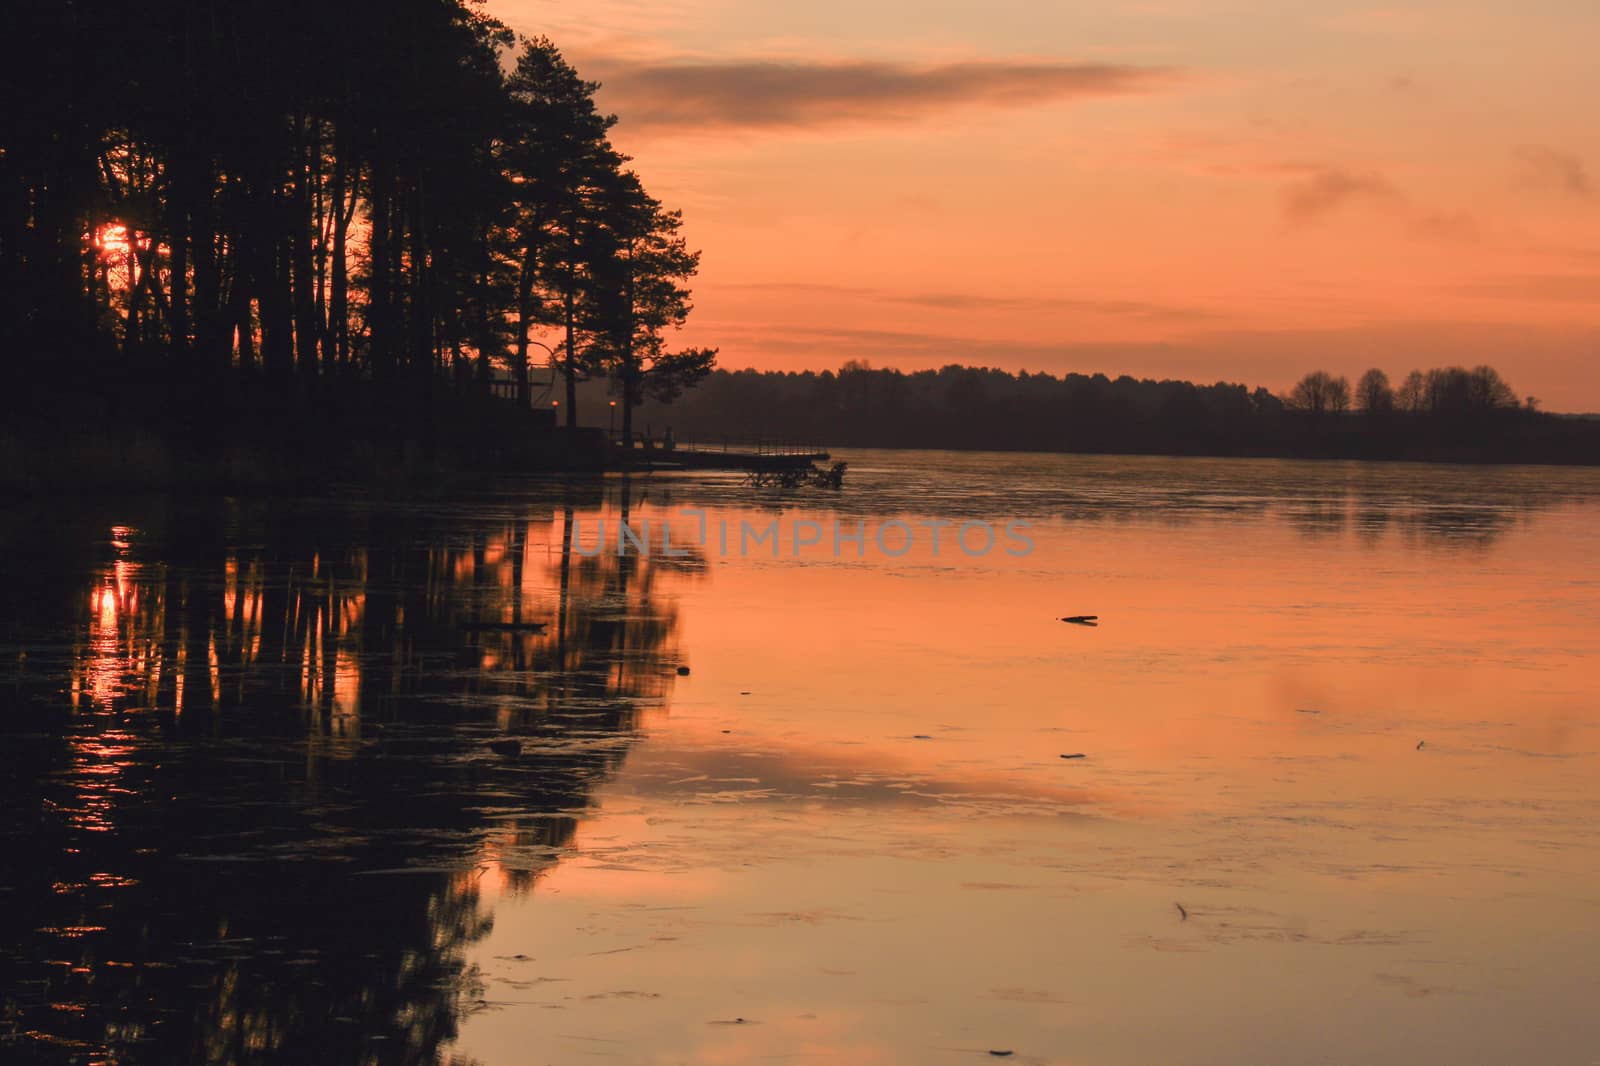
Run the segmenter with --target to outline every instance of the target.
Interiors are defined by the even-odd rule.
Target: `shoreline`
[[[0,495],[76,496],[113,490],[229,494],[239,492],[298,494],[351,490],[433,493],[443,489],[493,484],[509,477],[552,478],[596,478],[629,473],[644,475],[742,471],[740,463],[677,465],[661,450],[623,464],[616,448],[579,456],[564,448],[518,448],[494,461],[456,449],[440,448],[429,454],[409,440],[385,449],[365,440],[347,441],[343,449],[311,449],[313,454],[288,454],[245,442],[218,450],[186,447],[147,429],[90,435],[0,434]],[[1262,449],[1225,451],[1121,450],[1047,450],[1000,447],[941,447],[874,443],[829,445],[828,452],[879,451],[905,453],[1012,456],[1270,461],[1468,467],[1598,468],[1600,461],[1580,456],[1565,459],[1497,453],[1451,453],[1378,455]]]

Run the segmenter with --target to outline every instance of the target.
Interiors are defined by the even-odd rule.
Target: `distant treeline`
[[[715,359],[710,349],[670,350],[666,340],[690,310],[687,282],[699,262],[679,233],[681,217],[649,195],[607,136],[615,119],[596,110],[593,91],[547,39],[521,41],[467,0],[156,0],[130,5],[96,1],[22,4],[7,12],[0,152],[0,387],[14,415],[38,411],[38,397],[70,396],[55,413],[71,419],[76,397],[162,396],[158,424],[189,423],[222,435],[239,407],[316,411],[316,420],[362,406],[382,414],[393,441],[413,440],[441,407],[530,406],[529,363],[559,362],[570,380],[608,376],[628,409],[647,395],[670,396],[703,375]]]
[[[851,361],[836,372],[717,371],[670,407],[646,406],[639,416],[657,435],[670,425],[678,440],[785,440],[833,446],[938,448],[1168,454],[1440,459],[1546,462],[1600,462],[1600,421],[1545,415],[1519,399],[1492,368],[1445,368],[1409,374],[1395,391],[1382,371],[1370,372],[1353,391],[1345,379],[1313,372],[1282,397],[1260,387],[1077,374],[1019,373],[959,366],[907,373]]]

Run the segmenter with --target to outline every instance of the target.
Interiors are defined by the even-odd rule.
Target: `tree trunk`
[[[193,310],[195,354],[202,373],[212,380],[218,379],[228,363],[229,351],[220,340],[222,331],[219,325],[222,313],[221,267],[216,245],[214,192],[215,184],[213,164],[207,157],[202,164],[198,162],[189,193],[189,217],[194,269]]]
[[[347,236],[359,196],[352,192],[348,211],[344,206],[347,165],[341,148],[336,170],[334,199],[336,214],[329,291],[329,317],[334,346],[333,364],[342,370],[347,369],[350,362],[347,255]]]
[[[371,178],[371,211],[369,300],[366,314],[369,331],[370,356],[374,377],[381,381],[391,380],[395,364],[393,340],[391,335],[392,303],[390,280],[391,233],[390,184],[386,157],[376,156],[373,163]]]
[[[269,379],[280,383],[289,379],[293,369],[293,353],[290,256],[285,237],[274,228],[266,229],[267,238],[262,242],[260,269],[256,279],[261,307],[262,365]],[[275,198],[269,195],[265,198],[270,202]]]
[[[320,245],[320,232],[313,237],[315,225],[311,208],[311,156],[318,150],[314,123],[308,130],[308,121],[303,108],[295,114],[293,147],[294,177],[286,230],[290,255],[289,270],[295,343],[295,364],[300,374],[307,379],[315,377],[317,370],[317,341],[320,334],[317,324],[312,244],[314,239]]]
[[[529,403],[529,363],[528,354],[533,298],[533,283],[536,266],[536,253],[534,241],[529,240],[522,262],[518,284],[516,340],[513,361],[516,400],[519,406],[525,408]]]
[[[424,190],[419,180],[412,193],[412,213],[410,233],[411,279],[411,293],[408,352],[414,370],[425,379],[431,380],[434,371],[433,302],[430,291],[432,272],[429,267],[426,208]]]
[[[255,368],[254,325],[252,307],[251,288],[247,276],[240,276],[238,271],[241,267],[237,269],[230,296],[232,325],[238,331],[238,367],[242,375],[249,375]]]
[[[577,426],[577,357],[575,347],[575,299],[574,286],[569,282],[565,296],[565,325],[566,331],[565,374],[567,413],[566,417],[568,430],[575,430]]]
[[[137,231],[128,225],[124,230],[128,244],[126,267],[128,274],[127,304],[125,314],[123,344],[125,356],[138,348],[140,330],[139,313],[145,279],[139,270],[136,250]]]
[[[169,306],[170,352],[174,364],[186,378],[192,378],[192,369],[189,365],[188,265],[188,230],[185,197],[175,188],[169,200],[170,262],[170,287]],[[179,165],[180,170],[187,170],[187,162]],[[187,192],[187,177],[183,183]]]

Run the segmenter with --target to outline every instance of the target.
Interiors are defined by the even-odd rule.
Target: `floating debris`
[[[1086,753],[1065,753],[1060,755],[1060,758],[1065,759],[1081,759],[1086,758]]]
[[[492,740],[488,743],[490,750],[496,754],[504,756],[516,756],[521,754],[522,744],[520,740],[510,738]]]
[[[1320,714],[1321,710],[1310,708],[1297,708],[1295,713],[1308,714]]]
[[[928,740],[932,739],[931,735],[921,734],[913,735],[912,739],[924,740]]]
[[[989,1049],[988,1054],[995,1057],[1009,1057],[1015,1053],[1009,1049]]]
[[[1175,902],[1174,905],[1180,915],[1180,921],[1188,921],[1189,913],[1181,903]]]
[[[742,696],[748,696],[752,694],[752,692],[748,690],[745,690],[738,693]]]
[[[1415,750],[1421,750],[1424,748],[1425,742],[1420,740],[1416,744]]]
[[[690,668],[687,666],[679,665],[676,670],[677,676],[681,677],[690,675]]]
[[[1098,625],[1098,615],[1077,615],[1073,616],[1062,617],[1060,621],[1071,624],[1094,627]]]

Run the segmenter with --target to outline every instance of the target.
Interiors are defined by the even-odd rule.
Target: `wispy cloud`
[[[1291,183],[1284,191],[1284,211],[1291,220],[1300,222],[1313,220],[1329,214],[1352,202],[1398,203],[1402,198],[1397,189],[1386,179],[1374,173],[1359,173],[1335,167],[1325,167],[1317,170]]]
[[[1581,158],[1573,154],[1542,146],[1526,146],[1517,150],[1516,155],[1520,167],[1522,184],[1559,195],[1589,201],[1595,197],[1595,189],[1584,162]]]
[[[1175,81],[1175,70],[1125,65],[996,60],[924,65],[884,61],[714,61],[708,60],[646,61],[596,57],[584,67],[601,80],[603,104],[627,116],[628,126],[714,129],[807,128],[853,123],[903,121],[954,108],[1018,108],[1077,99],[1151,92]]]
[[[835,285],[768,283],[739,283],[727,288],[751,291],[766,291],[865,301],[874,303],[907,306],[930,310],[959,311],[1075,312],[1141,319],[1179,322],[1213,319],[1216,313],[1198,307],[1125,299],[1105,299],[1089,297],[1011,296],[936,291],[916,292],[894,292],[877,288]]]
[[[1001,297],[946,293],[919,293],[893,297],[893,301],[933,309],[960,310],[1054,311],[1070,311],[1149,320],[1186,321],[1215,318],[1215,313],[1197,308],[1134,300],[1055,297]]]
[[[1279,163],[1260,168],[1262,176],[1293,176],[1282,190],[1282,211],[1288,222],[1295,225],[1311,223],[1352,207],[1363,206],[1379,210],[1422,239],[1453,243],[1474,243],[1482,238],[1481,228],[1476,217],[1465,211],[1435,209],[1417,202],[1381,173],[1332,165],[1297,163]]]

